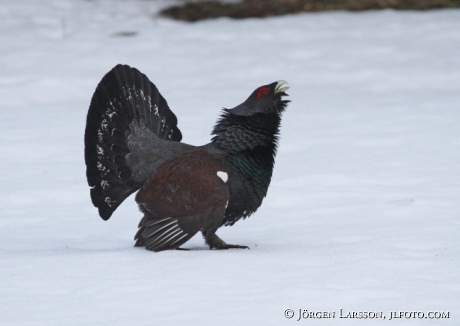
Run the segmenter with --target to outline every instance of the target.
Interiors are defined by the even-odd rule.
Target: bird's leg
[[[249,249],[249,247],[245,246],[229,244],[227,244],[214,233],[213,235],[208,236],[205,234],[203,234],[205,238],[206,242],[210,247],[210,249],[227,249],[236,248],[245,249]]]

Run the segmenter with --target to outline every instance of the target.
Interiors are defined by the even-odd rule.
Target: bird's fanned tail
[[[154,84],[149,81],[147,77],[136,69],[125,65],[117,65],[102,78],[92,98],[88,113],[85,134],[85,156],[87,181],[91,189],[91,198],[93,203],[99,210],[99,214],[104,220],[108,220],[117,207],[131,194],[140,188],[142,184],[139,180],[133,179],[134,172],[126,162],[126,156],[131,152],[126,139],[133,133],[133,124],[145,128],[154,135],[161,139],[176,141],[180,141],[182,137],[181,133],[177,126],[177,119]]]

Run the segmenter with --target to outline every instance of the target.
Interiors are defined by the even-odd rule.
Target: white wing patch
[[[225,184],[228,180],[228,175],[227,173],[222,171],[219,171],[218,170],[217,175]]]

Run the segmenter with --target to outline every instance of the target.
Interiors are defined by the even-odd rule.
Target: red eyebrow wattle
[[[256,97],[258,100],[264,93],[268,93],[269,92],[269,88],[265,87],[263,87],[259,89]]]

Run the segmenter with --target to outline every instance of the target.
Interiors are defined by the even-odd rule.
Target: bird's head
[[[281,80],[270,84],[258,87],[243,103],[231,109],[226,109],[227,112],[239,116],[251,116],[258,113],[273,114],[279,114],[283,112],[289,101],[285,100],[281,98],[288,95],[285,92],[289,87],[286,81]]]
[[[258,87],[243,103],[231,109],[224,109],[212,132],[213,137],[212,142],[214,146],[232,153],[248,149],[267,147],[271,152],[272,160],[275,155],[282,113],[290,101],[281,99],[288,94],[284,92],[289,88],[286,81],[281,80],[270,84]]]

